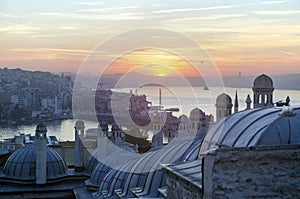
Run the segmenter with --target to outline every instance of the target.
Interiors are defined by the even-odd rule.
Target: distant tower
[[[190,130],[189,126],[189,122],[190,122],[188,117],[185,115],[181,115],[179,118],[180,123],[179,126],[178,132],[179,136],[186,136],[188,135]]]
[[[218,121],[232,114],[232,106],[233,106],[231,97],[228,95],[224,93],[223,93],[219,95],[216,100],[216,117],[217,121]]]
[[[108,124],[106,122],[102,121],[101,121],[98,126],[98,135],[97,152],[97,158],[99,161],[101,160],[108,155],[109,151],[108,150],[108,140],[107,136],[108,130]]]
[[[238,111],[239,107],[238,100],[237,90],[236,89],[235,98],[234,109],[234,113],[238,113],[239,109]]]
[[[154,116],[153,121],[153,131],[152,144],[152,148],[154,148],[158,147],[163,146],[163,130],[164,124],[166,120],[166,115],[162,113],[158,113],[158,114]]]
[[[75,127],[75,156],[74,167],[76,172],[80,172],[84,170],[84,147],[82,142],[84,137],[84,130],[85,126],[83,121],[80,120],[76,122]]]
[[[168,139],[168,144],[176,137],[178,136],[178,131],[179,123],[178,119],[174,116],[173,117],[172,112],[167,112],[167,117],[165,125],[166,129],[166,130],[165,134]]]
[[[250,109],[251,108],[251,104],[252,102],[249,94],[248,93],[245,103],[246,101],[247,107],[246,105],[246,110]]]
[[[191,134],[196,135],[200,128],[203,122],[205,122],[205,113],[201,110],[199,108],[195,108],[191,110],[189,120],[190,120],[191,130]]]
[[[41,123],[37,125],[36,130],[35,136],[36,142],[36,183],[39,184],[44,184],[46,183],[46,179],[47,173],[46,174],[47,158],[47,147],[46,142],[47,144],[46,137],[47,129],[45,125],[42,123]]]
[[[113,123],[111,129],[112,135],[112,139],[113,143],[117,146],[121,146],[122,145],[122,141],[123,133],[121,128],[115,123]]]
[[[273,83],[272,79],[268,76],[264,74],[263,74],[259,76],[254,80],[252,91],[253,89],[254,108],[269,108],[274,106],[273,101],[273,92],[274,90]]]

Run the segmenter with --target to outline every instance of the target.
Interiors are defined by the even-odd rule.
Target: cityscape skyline
[[[158,0],[146,1],[54,1],[32,2],[0,1],[0,22],[1,46],[0,51],[3,55],[0,60],[1,67],[20,68],[27,70],[38,70],[56,72],[77,72],[80,66],[97,45],[121,33],[135,29],[154,27],[160,29],[167,29],[183,34],[197,42],[209,55],[223,76],[232,76],[241,71],[246,76],[254,76],[264,72],[271,75],[300,73],[300,57],[298,53],[300,49],[300,25],[297,19],[300,14],[300,3],[294,0],[237,1],[233,2],[224,0],[204,2],[190,1],[186,2],[176,1],[162,2]],[[175,74],[168,74],[168,67],[183,75],[190,76],[195,72],[190,68],[185,70],[188,63],[176,54],[177,49],[181,47],[173,38],[166,38],[164,42],[168,43],[174,42],[173,52],[164,52],[160,49],[135,49],[122,56],[111,54],[106,59],[116,59],[119,67],[113,68],[109,73],[121,73],[138,65],[147,66],[152,63],[152,67],[146,67],[145,73],[157,76],[171,76]],[[103,63],[108,60],[95,60],[97,67],[106,67]],[[125,41],[120,41],[120,45],[127,45]],[[195,54],[191,54],[196,59],[201,59]],[[189,53],[189,49],[184,49]]]

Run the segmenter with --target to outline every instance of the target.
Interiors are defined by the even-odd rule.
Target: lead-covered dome
[[[255,78],[253,85],[254,90],[255,88],[268,89],[274,89],[273,84],[273,80],[268,76],[264,74],[261,75]]]
[[[211,149],[223,147],[239,147],[262,146],[270,146],[290,144],[300,144],[300,107],[296,108],[283,112],[281,108],[255,109],[242,111],[226,118],[220,121],[213,126],[206,135],[201,146],[200,153],[204,153]]]
[[[234,105],[232,105],[232,101],[231,97],[227,94],[225,93],[223,93],[219,95],[216,100],[216,107],[230,108]]]
[[[34,181],[35,183],[36,177],[36,148],[35,144],[33,144],[17,150],[8,158],[4,167],[4,173],[6,178],[19,180],[22,181]],[[58,153],[53,149],[47,146],[47,166],[46,170],[47,176],[47,180],[54,180],[66,176],[66,165],[64,161]]]

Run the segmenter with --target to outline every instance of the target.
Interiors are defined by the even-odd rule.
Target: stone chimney
[[[46,165],[47,167],[47,144],[46,146],[47,141],[46,136],[47,130],[46,126],[42,123],[41,123],[37,125],[36,130],[35,136],[36,148],[36,183],[39,184],[45,184],[47,180]]]
[[[246,109],[247,110],[251,108],[251,104],[252,102],[249,94],[247,95],[246,104],[247,104]]]

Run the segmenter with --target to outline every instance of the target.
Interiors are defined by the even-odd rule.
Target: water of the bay
[[[205,90],[201,87],[186,88],[184,87],[173,87],[169,88],[162,88],[162,105],[166,108],[173,108],[177,107],[181,110],[173,115],[178,116],[182,114],[189,116],[190,111],[194,108],[198,107],[206,113],[215,115],[215,100],[218,95],[223,92],[228,94],[232,97],[232,101],[234,104],[235,93],[237,90],[239,106],[239,110],[244,110],[246,106],[245,101],[248,94],[253,98],[252,89],[250,88],[225,88],[213,87],[208,90]],[[75,119],[47,122],[48,135],[55,135],[60,141],[74,140],[74,126],[76,121],[76,117]],[[4,127],[0,127],[0,140],[13,137],[16,133],[30,133],[34,135],[36,124],[26,125]],[[275,90],[273,96],[273,101],[276,102],[280,100],[285,101],[286,97],[290,97],[292,106],[300,106],[300,90]],[[159,87],[142,87],[137,90],[138,95],[145,94],[147,97],[148,101],[152,102],[152,105],[159,105]],[[86,129],[98,127],[97,122],[85,121]],[[129,93],[132,88],[124,88],[120,89],[113,89],[114,91],[125,92]]]

